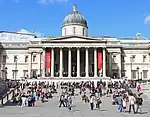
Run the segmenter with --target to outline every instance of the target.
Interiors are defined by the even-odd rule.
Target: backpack
[[[30,97],[29,96],[28,101],[32,101],[32,98]]]
[[[137,97],[136,102],[138,105],[142,105],[143,101],[143,99],[142,98],[138,98]]]

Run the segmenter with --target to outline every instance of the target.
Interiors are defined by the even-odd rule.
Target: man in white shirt
[[[91,96],[90,101],[90,105],[92,111],[94,107],[94,100],[95,100],[94,96]]]

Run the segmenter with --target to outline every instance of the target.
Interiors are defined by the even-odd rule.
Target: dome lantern
[[[74,4],[73,9],[74,12],[77,11],[77,7],[76,4]]]

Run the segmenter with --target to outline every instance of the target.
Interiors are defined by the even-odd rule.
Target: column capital
[[[84,48],[89,49],[91,47],[86,47]]]
[[[38,53],[38,54],[42,54],[44,52],[41,51],[39,52]]]
[[[32,54],[33,52],[32,51],[28,51],[28,54]]]
[[[77,47],[75,48],[80,49],[82,47]]]
[[[67,47],[68,49],[72,49],[74,47]]]
[[[99,48],[95,46],[92,48],[96,49]]]
[[[58,48],[62,49],[65,47],[62,46]]]

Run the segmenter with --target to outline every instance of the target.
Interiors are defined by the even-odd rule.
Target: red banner
[[[98,69],[102,69],[103,65],[102,56],[103,56],[101,51],[98,51]]]
[[[46,69],[50,69],[51,67],[51,52],[52,51],[48,50],[46,52]]]

